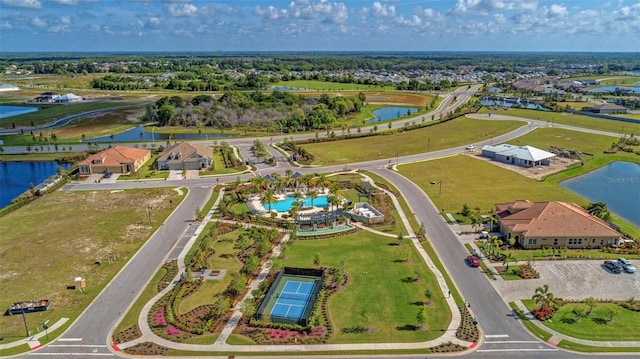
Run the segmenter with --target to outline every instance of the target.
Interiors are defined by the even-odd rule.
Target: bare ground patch
[[[576,162],[581,162],[579,160],[557,157],[552,158],[550,166],[536,166],[527,168],[491,160],[491,159],[481,156],[481,150],[476,150],[476,151],[464,153],[473,158],[487,162],[497,166],[520,174],[527,177],[539,180],[548,175],[559,172],[565,169]]]

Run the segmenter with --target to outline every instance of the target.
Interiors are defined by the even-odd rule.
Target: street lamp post
[[[25,313],[25,308],[22,308],[22,312],[21,312],[25,328],[26,332],[26,336],[28,337],[30,336],[30,332],[29,332],[27,323]]]
[[[147,206],[148,214],[148,221],[150,226],[152,225],[151,218],[151,206]]]

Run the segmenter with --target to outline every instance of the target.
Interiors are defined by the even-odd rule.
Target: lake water
[[[37,111],[40,109],[38,107],[26,106],[18,106],[4,105],[0,105],[0,119],[14,116]]]
[[[0,162],[0,208],[10,205],[12,200],[29,189],[32,182],[36,186],[49,177],[56,174],[58,163],[55,161],[40,161],[36,162]],[[66,169],[70,167],[70,163],[64,163],[60,165]]]
[[[407,107],[397,107],[392,106],[388,107],[383,107],[372,111],[375,117],[376,118],[366,121],[372,123],[391,120],[406,116],[408,112],[412,114],[417,112],[419,108]]]
[[[83,142],[123,142],[146,141],[161,141],[163,142],[169,139],[169,134],[150,132],[148,132],[146,127],[139,126],[129,130],[109,136],[98,137],[96,138],[87,139]],[[176,134],[172,134],[172,140],[203,140],[236,137],[235,135],[216,134],[178,133]]]
[[[613,162],[603,167],[578,177],[561,182],[560,185],[578,194],[592,202],[605,202],[609,210],[619,216],[638,227],[640,227],[640,165],[634,163],[624,162]]]
[[[273,87],[268,89],[268,91],[272,91],[270,92],[277,91],[287,92],[292,91],[307,91],[307,89],[305,88],[292,87],[280,86],[276,86],[278,87]]]
[[[515,100],[505,99],[496,99],[486,98],[480,100],[479,103],[484,106],[493,106],[512,107],[516,107],[530,109],[543,110],[547,110],[542,106],[533,102],[525,101],[521,101],[519,102]]]
[[[629,91],[635,93],[640,93],[640,87],[622,86],[603,86],[592,89],[588,92],[597,93],[601,93],[616,92],[619,88],[623,91]]]

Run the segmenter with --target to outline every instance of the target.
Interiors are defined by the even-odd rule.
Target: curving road
[[[190,190],[184,201],[159,229],[67,331],[54,342],[38,350],[26,354],[65,358],[72,356],[116,356],[108,346],[110,332],[153,275],[159,265],[177,252],[171,248],[178,247],[194,232],[190,221],[197,207],[202,208],[210,194],[215,178],[171,181],[126,182],[94,184],[68,184],[64,190],[104,190],[143,187],[156,187],[187,186]],[[402,193],[417,220],[425,224],[427,235],[451,277],[463,296],[471,305],[471,309],[478,320],[484,334],[484,340],[476,350],[462,355],[480,358],[512,357],[523,358],[574,358],[582,355],[560,351],[535,339],[522,326],[481,271],[471,271],[461,263],[467,252],[451,229],[444,221],[425,193],[412,182],[395,172],[387,169],[388,159],[351,164],[346,167],[370,170],[393,183]],[[281,162],[275,167],[259,165],[259,170],[283,173],[288,169],[306,173],[339,171],[345,169],[345,165],[317,168],[296,168],[285,162]],[[397,158],[399,163],[420,161],[454,155],[464,151],[464,146]],[[529,124],[507,134],[475,144],[479,146],[493,142],[498,143],[515,138],[546,124],[542,122],[527,120]],[[446,113],[468,100],[477,87],[459,90],[455,104],[452,95],[446,99],[436,113]],[[239,148],[247,160],[251,160],[251,153],[247,150],[253,143],[253,139],[228,140]],[[234,175],[228,180],[234,180],[238,177],[245,180],[257,174],[248,173],[238,176]],[[314,134],[288,136],[298,139],[313,137]],[[274,149],[270,148],[272,154],[278,156]],[[586,130],[568,127],[573,130]],[[496,115],[492,120],[499,120]],[[402,121],[409,122],[416,119]]]

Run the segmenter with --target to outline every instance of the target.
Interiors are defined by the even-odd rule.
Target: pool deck
[[[253,195],[248,198],[247,204],[252,213],[259,215],[268,215],[269,213],[260,200],[260,195]],[[307,214],[320,212],[324,211],[324,208],[315,206],[308,209],[301,210],[297,213],[302,214]],[[279,193],[276,195],[277,201],[279,201],[291,196],[295,193],[288,191],[284,193]],[[319,195],[323,196],[328,194],[328,189],[323,190],[321,189],[316,189]],[[289,212],[277,212],[277,218],[283,218],[282,215],[289,215]],[[275,212],[273,208],[271,212]],[[306,194],[305,191],[301,193]]]

